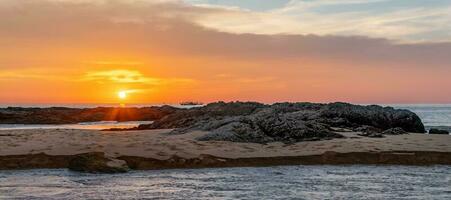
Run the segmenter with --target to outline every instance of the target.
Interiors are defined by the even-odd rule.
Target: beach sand
[[[6,130],[0,131],[0,156],[25,155],[44,153],[48,155],[72,155],[91,152],[102,152],[111,157],[130,156],[159,159],[166,159],[176,156],[184,158],[195,158],[201,155],[208,155],[225,158],[242,158],[296,156],[321,155],[327,152],[349,153],[354,152],[394,152],[398,151],[405,152],[451,152],[451,135],[443,135],[412,134],[400,135],[387,135],[383,138],[371,138],[358,136],[355,132],[342,133],[346,138],[318,141],[311,141],[292,144],[284,144],[279,142],[266,144],[240,143],[217,141],[196,141],[195,138],[206,133],[197,131],[181,135],[169,135],[170,130],[121,131],[71,130],[54,130],[38,129],[36,130]]]

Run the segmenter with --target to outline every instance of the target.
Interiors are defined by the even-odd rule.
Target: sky
[[[325,102],[345,101],[355,103],[451,103],[451,34],[451,1],[444,0],[227,0],[5,0],[0,0],[0,77],[0,104],[113,103],[175,103],[183,101],[258,101],[268,103],[284,101],[302,101]],[[119,93],[127,93],[126,98],[118,98]]]

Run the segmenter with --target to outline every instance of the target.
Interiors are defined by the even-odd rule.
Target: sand
[[[0,156],[23,155],[44,153],[48,155],[72,155],[91,152],[104,152],[110,157],[131,156],[160,159],[167,159],[173,156],[185,158],[194,158],[204,154],[225,158],[245,158],[295,156],[320,155],[330,151],[342,153],[359,152],[387,152],[391,151],[434,152],[451,152],[451,135],[444,135],[411,134],[403,135],[388,135],[384,138],[371,138],[358,136],[356,132],[341,133],[347,138],[318,141],[301,142],[289,145],[281,143],[258,144],[250,143],[238,143],[218,141],[196,141],[195,138],[206,133],[197,131],[181,135],[169,135],[170,130],[157,130],[112,132],[91,130],[55,130],[38,129],[34,130],[0,130]]]

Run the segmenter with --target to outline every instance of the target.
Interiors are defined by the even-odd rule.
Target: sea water
[[[135,171],[124,174],[87,174],[72,172],[65,170],[32,170],[0,171],[0,199],[43,199],[47,200],[56,199],[260,199],[354,199],[358,200],[373,199],[399,199],[446,200],[451,199],[451,166],[431,166],[427,167],[409,166],[381,166],[352,165],[348,166],[292,166],[249,168],[178,169],[171,170]]]

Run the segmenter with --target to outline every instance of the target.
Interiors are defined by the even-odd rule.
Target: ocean
[[[403,199],[430,200],[446,200],[451,199],[451,166],[432,166],[428,167],[408,166],[377,166],[351,165],[349,166],[295,166],[234,168],[194,169],[160,170],[148,171],[135,171],[125,174],[84,174],[61,169],[53,170],[34,170],[0,171],[0,199],[41,199],[45,200],[60,199],[259,199],[345,199],[368,200],[384,199],[399,200]]]

